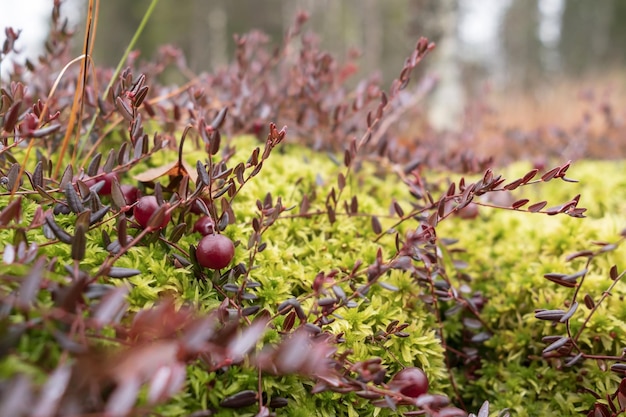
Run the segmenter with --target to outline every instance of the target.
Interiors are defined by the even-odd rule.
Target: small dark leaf
[[[185,234],[187,228],[187,224],[183,222],[184,223],[178,223],[172,230],[169,237],[169,241],[175,243],[179,241]]]
[[[613,265],[610,270],[610,276],[611,280],[615,281],[618,277],[618,270],[616,265]]]
[[[535,177],[538,172],[538,169],[534,169],[530,171],[522,178],[522,183],[525,184],[527,183]]]
[[[474,343],[482,343],[488,340],[492,337],[492,334],[488,332],[481,332],[477,334],[473,336],[472,336],[470,340]]]
[[[19,196],[9,203],[5,208],[0,211],[0,226],[4,226],[8,225],[12,221],[20,222],[19,221],[21,213],[21,206],[22,198],[23,197]]]
[[[618,403],[620,407],[621,411],[622,410],[626,409],[626,379],[622,379],[622,380],[619,385],[617,395]]]
[[[608,245],[603,245],[599,252],[603,253],[612,251],[616,249],[617,247],[617,245],[613,244],[606,244]]]
[[[235,176],[237,180],[240,185],[244,183],[244,178],[243,173],[244,175],[245,166],[243,163],[239,163],[234,169]]]
[[[147,224],[147,228],[151,230],[155,230],[160,229],[164,221],[166,214],[167,209],[168,211],[168,205],[162,205],[153,213],[149,219]]]
[[[373,216],[371,218],[371,222],[372,228],[375,234],[381,234],[382,232],[382,226],[378,218],[379,217]]]
[[[577,252],[576,252],[569,255],[565,258],[567,260],[565,261],[570,261],[579,257],[589,257],[594,255],[594,252],[589,250],[585,250]]]
[[[86,247],[86,233],[88,229],[82,221],[81,222],[77,222],[72,240],[71,247],[71,255],[72,259],[79,261],[84,259]],[[85,212],[90,214],[89,211]]]
[[[133,159],[137,160],[140,159],[144,152],[144,144],[147,140],[147,136],[145,135],[141,137],[135,142],[133,149]]]
[[[404,215],[404,211],[398,202],[394,200],[393,202],[393,206],[396,213],[399,217],[403,217]]]
[[[260,171],[262,169],[263,161],[260,161],[255,167],[252,171],[250,175],[250,177],[253,177],[257,175]]]
[[[104,185],[104,181],[99,181],[92,185],[91,187],[87,186],[87,184],[81,180],[76,180],[76,185],[78,188],[79,193],[82,198],[87,198],[87,196],[89,196],[92,191],[97,194],[102,188]]]
[[[216,155],[219,150],[221,141],[221,135],[219,131],[215,131],[211,134],[210,139],[210,147],[209,151],[211,155]]]
[[[540,202],[529,206],[527,210],[532,213],[538,212],[542,209],[547,205],[547,201],[542,201]]]
[[[17,163],[13,163],[15,164],[12,164],[7,174],[8,183],[7,184],[7,190],[11,190],[15,189],[18,182],[20,169],[20,165]]]
[[[327,210],[327,214],[329,219],[329,221],[332,225],[336,220],[336,213],[334,207],[329,204],[326,205]]]
[[[566,275],[559,278],[565,281],[571,281],[573,282],[582,277],[586,275],[588,271],[587,269],[583,269],[583,270],[577,272],[573,274]]]
[[[225,120],[228,111],[228,107],[224,107],[219,111],[217,115],[211,123],[211,126],[210,126],[212,130],[217,130],[221,128]]]
[[[379,281],[378,284],[383,288],[390,291],[395,292],[399,290],[397,287],[385,282],[381,281]]]
[[[538,319],[543,320],[554,321],[558,321],[562,318],[565,313],[565,311],[560,309],[555,309],[557,310],[539,310],[535,311],[535,317]]]
[[[518,209],[522,207],[528,203],[530,201],[527,199],[522,199],[514,202],[511,206],[514,209]]]
[[[506,190],[512,191],[516,189],[523,183],[523,179],[518,179],[502,187]]]
[[[124,165],[128,163],[130,159],[130,150],[128,146],[128,142],[123,142],[121,146],[120,147],[117,157],[117,163],[120,165]]]
[[[575,364],[583,357],[583,353],[581,352],[580,352],[572,358],[565,362],[564,366],[569,367],[573,366]]]
[[[626,364],[622,363],[616,363],[612,365],[611,365],[610,369],[611,371],[621,375],[622,376],[626,376]]]
[[[84,209],[84,207],[81,199],[75,190],[73,184],[68,183],[65,189],[65,194],[68,205],[71,210],[76,214],[81,213]]]
[[[299,213],[300,215],[304,215],[308,213],[310,206],[308,196],[305,194],[302,198],[299,209]]]
[[[249,306],[242,309],[242,316],[244,316],[244,317],[256,314],[260,309],[260,306]]]
[[[589,309],[593,309],[595,306],[595,302],[592,297],[588,294],[585,294],[584,299],[585,306]]]
[[[567,337],[563,336],[556,341],[552,343],[543,350],[543,353],[548,353],[561,348],[567,344],[570,340],[569,337]]]
[[[202,185],[208,186],[210,183],[210,178],[206,169],[202,162],[198,160],[196,163],[196,168],[198,175],[198,179]]]
[[[96,211],[90,214],[89,220],[89,224],[91,225],[100,221],[101,221],[108,212],[110,210],[110,206],[107,205]]]
[[[130,202],[127,202],[122,191],[121,186],[117,178],[114,176],[111,183],[111,199],[117,209],[120,209],[128,204]]]
[[[318,305],[323,307],[327,306],[331,306],[335,304],[338,301],[334,298],[323,298],[318,300]]]
[[[43,187],[44,182],[43,175],[43,165],[42,161],[39,161],[36,166],[33,172],[32,177],[32,181],[33,187]]]
[[[47,215],[45,218],[46,225],[48,226],[56,238],[60,241],[64,243],[68,244],[72,243],[72,236],[69,234],[56,223],[51,215]]]
[[[343,173],[340,172],[338,175],[338,181],[337,179],[338,187],[339,191],[343,190],[346,184],[346,179]]]
[[[350,209],[352,214],[354,214],[358,213],[358,208],[359,208],[358,204],[358,200],[356,196],[353,196],[350,203]]]
[[[282,397],[272,397],[269,402],[268,406],[273,409],[285,407],[290,404],[289,403],[287,398]]]
[[[140,270],[122,267],[118,267],[112,266],[109,270],[107,274],[109,277],[114,278],[127,278],[141,274]]]
[[[224,231],[228,225],[229,223],[229,216],[228,212],[223,212],[217,224],[218,230],[220,231]]]
[[[40,284],[43,278],[43,274],[46,261],[45,257],[40,257],[30,268],[28,274],[23,278],[20,286],[18,300],[17,299],[18,306],[22,309],[28,309],[35,301],[40,288]]]
[[[97,153],[91,160],[86,171],[87,175],[91,177],[97,176],[100,165],[102,157],[101,153]]]
[[[547,182],[553,179],[559,172],[561,168],[559,167],[555,167],[557,168],[554,168],[542,175],[541,180],[545,182]]]
[[[35,185],[34,187],[39,194],[46,200],[54,200],[54,198],[45,190],[40,186]],[[68,211],[69,213],[69,208]]]
[[[577,283],[574,281],[567,281],[559,277],[556,277],[549,274],[546,275],[548,276],[543,276],[547,279],[557,284],[568,288],[572,288],[577,286]],[[561,275],[563,274],[559,274],[557,275]]]
[[[108,154],[106,161],[102,168],[104,172],[111,172],[115,166],[118,155],[116,150],[115,149],[111,149]]]
[[[71,182],[73,177],[73,169],[71,164],[68,164],[63,173],[60,181],[59,186],[60,190],[65,188],[67,184]]]
[[[133,113],[133,109],[127,104],[125,100],[121,99],[123,98],[119,96],[115,98],[115,104],[118,111],[128,122],[132,122],[134,118]]]
[[[227,193],[234,185],[233,183],[229,181],[222,187],[222,189],[217,192],[213,195],[213,199],[217,199]]]
[[[571,318],[578,308],[578,302],[574,302],[563,317],[560,320],[561,323],[564,323]]]
[[[3,124],[4,131],[8,133],[12,133],[15,126],[19,118],[20,114],[21,107],[22,101],[17,99],[11,106],[4,115]]]
[[[228,397],[221,401],[220,404],[221,407],[230,408],[241,408],[255,404],[257,401],[257,392],[252,390],[245,390],[238,393]]]

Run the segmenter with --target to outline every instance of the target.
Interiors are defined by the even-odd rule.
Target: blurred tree
[[[425,36],[436,43],[437,47],[433,53],[425,62],[427,70],[439,79],[436,88],[429,100],[428,109],[429,121],[434,128],[440,130],[457,130],[462,126],[465,103],[465,96],[461,78],[461,72],[459,59],[458,20],[459,7],[458,0],[412,0],[410,4],[411,30],[416,36]]]
[[[228,15],[224,0],[214,0],[210,1],[192,1],[192,20],[189,43],[189,63],[190,67],[202,71],[206,71],[217,68],[224,65],[228,62],[228,53],[227,46],[229,41],[228,26]]]
[[[504,15],[500,30],[502,49],[505,56],[506,75],[508,84],[516,88],[529,90],[539,82],[543,72],[542,62],[541,58],[543,46],[539,38],[539,21],[540,15],[538,5],[538,0],[512,0]]]
[[[570,75],[582,75],[591,71],[606,69],[608,65],[622,65],[626,57],[626,53],[623,47],[626,36],[626,29],[624,25],[626,17],[626,3],[621,0],[605,0],[598,2],[591,2],[583,0],[567,0],[565,6],[562,21],[562,28],[560,49],[565,64],[564,67]]]

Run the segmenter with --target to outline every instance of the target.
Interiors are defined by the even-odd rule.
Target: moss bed
[[[438,238],[455,237],[459,241],[445,248],[464,247],[451,267],[487,300],[480,314],[491,335],[484,343],[469,343],[479,351],[480,362],[453,368],[453,374],[467,407],[475,410],[487,399],[496,410],[509,409],[518,416],[573,415],[592,407],[596,398],[581,388],[608,395],[620,381],[619,376],[604,371],[598,360],[585,360],[572,367],[559,370],[559,359],[542,359],[543,338],[563,330],[534,316],[535,308],[557,309],[571,296],[572,288],[562,288],[542,277],[554,271],[572,273],[584,266],[584,259],[566,263],[564,258],[575,249],[588,249],[594,241],[614,241],[619,234],[625,205],[626,181],[617,162],[576,162],[569,174],[581,182],[573,185],[543,184],[530,193],[533,200],[565,201],[573,192],[586,196],[580,203],[589,209],[587,219],[524,213],[481,207],[477,218],[452,217],[438,225]],[[278,306],[286,300],[297,299],[307,315],[320,308],[310,290],[318,273],[338,272],[331,281],[349,295],[360,279],[342,280],[356,264],[373,265],[380,249],[383,259],[395,253],[394,233],[379,235],[372,229],[372,215],[379,219],[384,231],[398,220],[390,210],[394,202],[409,209],[412,197],[396,175],[368,162],[350,177],[342,193],[346,202],[358,195],[359,215],[338,214],[336,221],[331,223],[324,209],[324,196],[343,167],[334,158],[294,145],[285,145],[280,152],[274,152],[260,175],[247,184],[232,207],[237,219],[223,231],[237,244],[234,264],[247,262],[254,249],[247,248],[253,220],[258,217],[257,202],[269,194],[289,209],[263,233],[264,250],[254,255],[254,267],[247,278],[257,283],[241,307],[258,306],[274,318],[259,344],[278,344],[286,315],[278,315]],[[390,269],[354,306],[336,309],[333,322],[319,327],[327,333],[344,335],[337,352],[346,352],[351,364],[378,356],[390,376],[404,366],[420,366],[428,375],[433,393],[453,395],[432,307],[423,302],[425,291],[406,270]],[[127,279],[99,279],[99,284],[129,285],[127,320],[166,296],[173,297],[176,305],[190,304],[202,313],[218,309],[223,298],[210,281],[197,279],[190,267],[182,268],[173,261],[171,246],[153,239],[131,248],[115,265],[140,272]],[[212,409],[219,415],[255,415],[255,411],[219,407],[222,400],[241,391],[258,389],[259,372],[244,363],[210,372],[201,362],[189,362],[184,389],[158,408],[158,414],[176,416]],[[396,411],[377,407],[356,395],[328,392],[312,395],[313,380],[295,375],[262,376],[262,389],[268,396],[288,399],[281,416],[395,415]],[[62,347],[52,343],[54,330],[47,326],[32,326],[0,361],[0,375],[5,381],[23,372],[35,381],[44,381],[47,373],[65,359]],[[623,285],[617,285],[589,323],[580,343],[586,348],[608,355],[620,355],[626,335]],[[65,264],[70,264],[72,245],[49,242],[39,228],[28,229],[38,206],[37,197],[23,198],[20,223],[0,230],[1,241],[13,242],[17,230],[26,230],[26,241],[40,243],[39,254],[55,261],[43,281],[65,283]],[[597,299],[607,287],[609,267],[625,268],[623,246],[598,259],[589,270],[583,290]],[[115,221],[104,221],[100,228],[87,232],[86,254],[79,267],[93,274],[107,257],[102,231],[115,235]],[[3,317],[5,341],[9,323],[32,322],[39,313],[48,314],[55,307],[50,291],[41,290],[34,301],[35,309],[18,309]],[[465,314],[449,314],[443,322],[446,345],[461,348],[467,341]],[[2,263],[2,293],[11,294],[28,271],[26,265]],[[230,140],[239,155],[249,155],[259,142],[250,136]],[[176,244],[184,248],[197,244],[200,236],[191,232],[192,214],[181,215],[188,220],[187,231]],[[380,336],[393,320],[406,325],[403,336]],[[126,175],[163,164],[165,158],[155,156]],[[570,320],[573,331],[580,326],[589,311],[582,307]],[[57,223],[71,232],[74,215],[57,216]],[[394,229],[403,234],[419,225],[410,219]],[[504,171],[511,179],[528,168],[520,164]],[[298,215],[304,195],[309,196],[309,216]],[[451,174],[433,173],[431,177],[454,178]],[[2,197],[0,205],[6,206],[9,197]],[[172,225],[160,232],[167,237]],[[95,345],[107,346],[106,337]]]

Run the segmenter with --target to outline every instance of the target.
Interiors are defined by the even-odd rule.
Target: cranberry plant
[[[0,415],[238,415],[242,413],[261,416],[319,411],[325,415],[397,415],[464,416],[484,401],[473,402],[461,382],[479,376],[481,352],[496,335],[495,325],[482,314],[489,301],[464,271],[463,251],[439,232],[442,223],[476,217],[476,207],[491,206],[523,215],[585,217],[577,196],[548,207],[548,201],[517,196],[511,201],[483,198],[504,195],[548,182],[567,181],[568,162],[542,172],[533,168],[509,181],[477,159],[466,165],[482,170],[480,176],[453,181],[442,175],[425,176],[420,162],[398,156],[411,153],[394,139],[393,128],[398,119],[421,100],[433,84],[429,79],[410,90],[411,74],[436,46],[422,37],[387,90],[372,77],[349,89],[346,82],[356,63],[341,64],[317,46],[316,37],[302,30],[307,17],[301,13],[276,52],[268,50],[265,36],[256,32],[238,37],[236,61],[222,72],[197,75],[186,85],[173,90],[157,83],[160,73],[173,67],[189,75],[179,51],[165,46],[154,62],[140,63],[132,53],[120,73],[83,62],[69,67],[71,30],[59,19],[61,3],[55,1],[46,53],[38,62],[15,66],[10,81],[2,84],[0,108],[2,119],[0,237],[4,243],[0,285],[0,371],[7,382],[0,386]],[[8,28],[3,56],[12,49],[20,33]],[[301,44],[295,60],[287,52],[297,40]],[[97,18],[90,7],[88,21]]]

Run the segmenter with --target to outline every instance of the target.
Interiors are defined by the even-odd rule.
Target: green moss
[[[583,386],[603,396],[614,392],[620,379],[617,375],[601,371],[595,361],[586,361],[568,370],[556,371],[557,363],[541,359],[541,352],[547,345],[540,340],[545,335],[564,335],[565,325],[554,327],[549,323],[534,318],[535,308],[563,308],[565,301],[571,298],[574,290],[560,287],[542,277],[547,272],[573,273],[585,267],[582,259],[568,263],[564,260],[568,254],[585,249],[594,249],[591,241],[615,241],[624,222],[614,214],[624,211],[623,173],[617,164],[609,162],[580,162],[571,166],[568,176],[581,181],[566,187],[557,181],[539,185],[531,193],[520,191],[518,197],[535,198],[531,202],[547,200],[555,204],[566,201],[578,193],[582,195],[579,206],[590,208],[586,219],[576,219],[565,216],[530,215],[499,210],[483,209],[478,219],[467,221],[456,219],[441,223],[438,229],[439,235],[460,238],[458,245],[468,250],[464,257],[469,266],[467,272],[473,277],[472,288],[482,291],[488,301],[482,315],[496,333],[485,343],[480,377],[477,381],[464,385],[464,395],[477,409],[484,400],[489,400],[495,410],[509,408],[516,416],[559,415],[574,415],[590,408],[595,401],[593,395],[580,391]],[[592,319],[580,340],[581,345],[597,354],[619,355],[626,340],[626,327],[623,323],[625,286],[617,285],[612,293]],[[588,293],[597,300],[610,283],[608,276],[610,266],[616,263],[620,272],[626,268],[626,248],[620,246],[617,250],[597,259],[593,264],[584,284],[583,294]],[[580,299],[581,306],[572,320],[572,332],[576,332],[589,312]],[[513,166],[504,177],[511,178],[525,171],[525,167]]]
[[[614,240],[623,222],[616,214],[626,212],[626,182],[617,163],[584,162],[573,165],[568,175],[581,181],[568,187],[558,181],[521,188],[517,196],[559,204],[581,193],[581,206],[590,208],[586,219],[483,209],[477,220],[447,219],[436,228],[439,236],[459,239],[457,246],[468,250],[461,256],[468,266],[464,271],[472,277],[471,288],[482,292],[488,301],[481,314],[494,333],[492,338],[479,347],[482,363],[471,379],[462,367],[454,373],[468,408],[476,410],[485,399],[493,403],[492,409],[510,408],[517,416],[572,415],[590,408],[595,398],[580,390],[583,386],[604,395],[613,392],[619,377],[600,371],[594,361],[586,361],[569,370],[557,371],[555,363],[541,359],[542,337],[565,331],[533,318],[535,308],[561,308],[572,292],[542,278],[546,272],[574,272],[584,266],[579,260],[567,265],[564,258],[568,253],[588,248],[593,240]],[[336,222],[331,223],[325,213],[281,218],[261,237],[267,248],[255,256],[248,278],[261,285],[251,291],[259,298],[254,303],[276,316],[262,343],[278,344],[285,317],[277,314],[277,305],[290,298],[299,298],[306,313],[316,307],[310,289],[317,273],[336,271],[335,283],[350,295],[349,272],[360,261],[366,266],[374,263],[378,249],[386,260],[396,252],[392,234],[375,243],[369,216],[348,216],[340,203]],[[375,284],[353,308],[342,307],[335,312],[333,322],[322,327],[334,333],[344,332],[345,341],[337,347],[354,362],[380,355],[390,375],[404,366],[421,366],[429,377],[433,391],[454,396],[444,361],[443,349],[438,334],[438,324],[429,307],[421,301],[422,290],[408,272],[393,269],[379,280],[396,288],[396,292]],[[234,263],[248,264],[251,254],[246,245],[252,230],[252,219],[258,216],[256,202],[268,193],[293,209],[285,214],[295,215],[304,195],[311,199],[311,212],[325,209],[325,198],[342,170],[330,158],[296,146],[285,146],[284,152],[274,151],[259,175],[245,185],[232,204],[237,219],[224,233],[238,243]],[[101,282],[116,285],[131,283],[129,299],[131,312],[150,306],[165,295],[175,295],[178,304],[190,303],[205,312],[217,308],[222,299],[211,283],[197,280],[190,269],[175,268],[171,256],[177,249],[158,241],[136,246],[118,260],[116,266],[139,269],[141,274],[125,280],[104,278]],[[313,382],[301,377],[263,375],[262,386],[267,395],[289,398],[289,405],[279,413],[291,416],[331,416],[396,415],[389,410],[376,408],[357,396],[332,393],[309,394]],[[217,407],[224,398],[244,389],[258,389],[258,372],[245,366],[210,372],[200,364],[190,364],[186,389],[158,410],[164,416],[175,416]],[[378,216],[386,228],[395,220],[388,215],[390,204],[396,199],[407,211],[412,201],[407,189],[394,175],[374,175],[380,168],[368,164],[349,177],[341,198],[358,197],[359,212]],[[622,301],[626,288],[619,284],[589,324],[580,341],[581,345],[608,354],[618,354],[626,341],[626,308]],[[53,369],[60,352],[44,352],[51,336],[47,333],[30,331],[21,340],[16,352],[0,361],[0,375],[7,377],[16,371],[36,375],[43,369]],[[617,264],[620,271],[626,268],[623,246],[594,263],[585,282],[585,290],[597,299],[607,287],[609,266]],[[88,232],[87,256],[80,266],[94,273],[108,256],[102,240],[102,229]],[[41,253],[60,260],[46,279],[63,279],[64,265],[71,263],[69,244],[42,245]],[[246,160],[259,141],[248,136],[232,140],[238,151],[229,166]],[[444,334],[450,344],[462,340],[463,327],[459,315],[445,318]],[[408,324],[406,337],[374,338],[393,320]],[[26,199],[20,226],[26,227],[34,214],[37,202]],[[200,236],[187,232],[176,245],[185,250],[198,242]],[[169,157],[159,153],[130,173],[164,163]],[[580,326],[589,310],[582,306],[571,321],[573,332]],[[28,272],[15,265],[2,265],[2,274],[22,276]],[[219,409],[219,416],[254,415],[254,406],[250,411]],[[72,231],[74,215],[58,216],[60,226]],[[508,179],[523,174],[527,167],[516,164],[505,175]],[[26,232],[32,242],[47,242],[38,229]],[[0,228],[0,240],[12,242],[13,230]],[[397,227],[402,234],[418,225],[412,219]],[[114,236],[114,220],[108,217],[102,228]],[[186,155],[191,163],[206,156],[191,150]],[[362,276],[353,279],[352,285],[363,285],[367,280]],[[37,300],[43,306],[52,304],[49,295]],[[16,289],[17,284],[2,287],[6,293]],[[0,197],[0,205],[6,204],[6,197]]]

